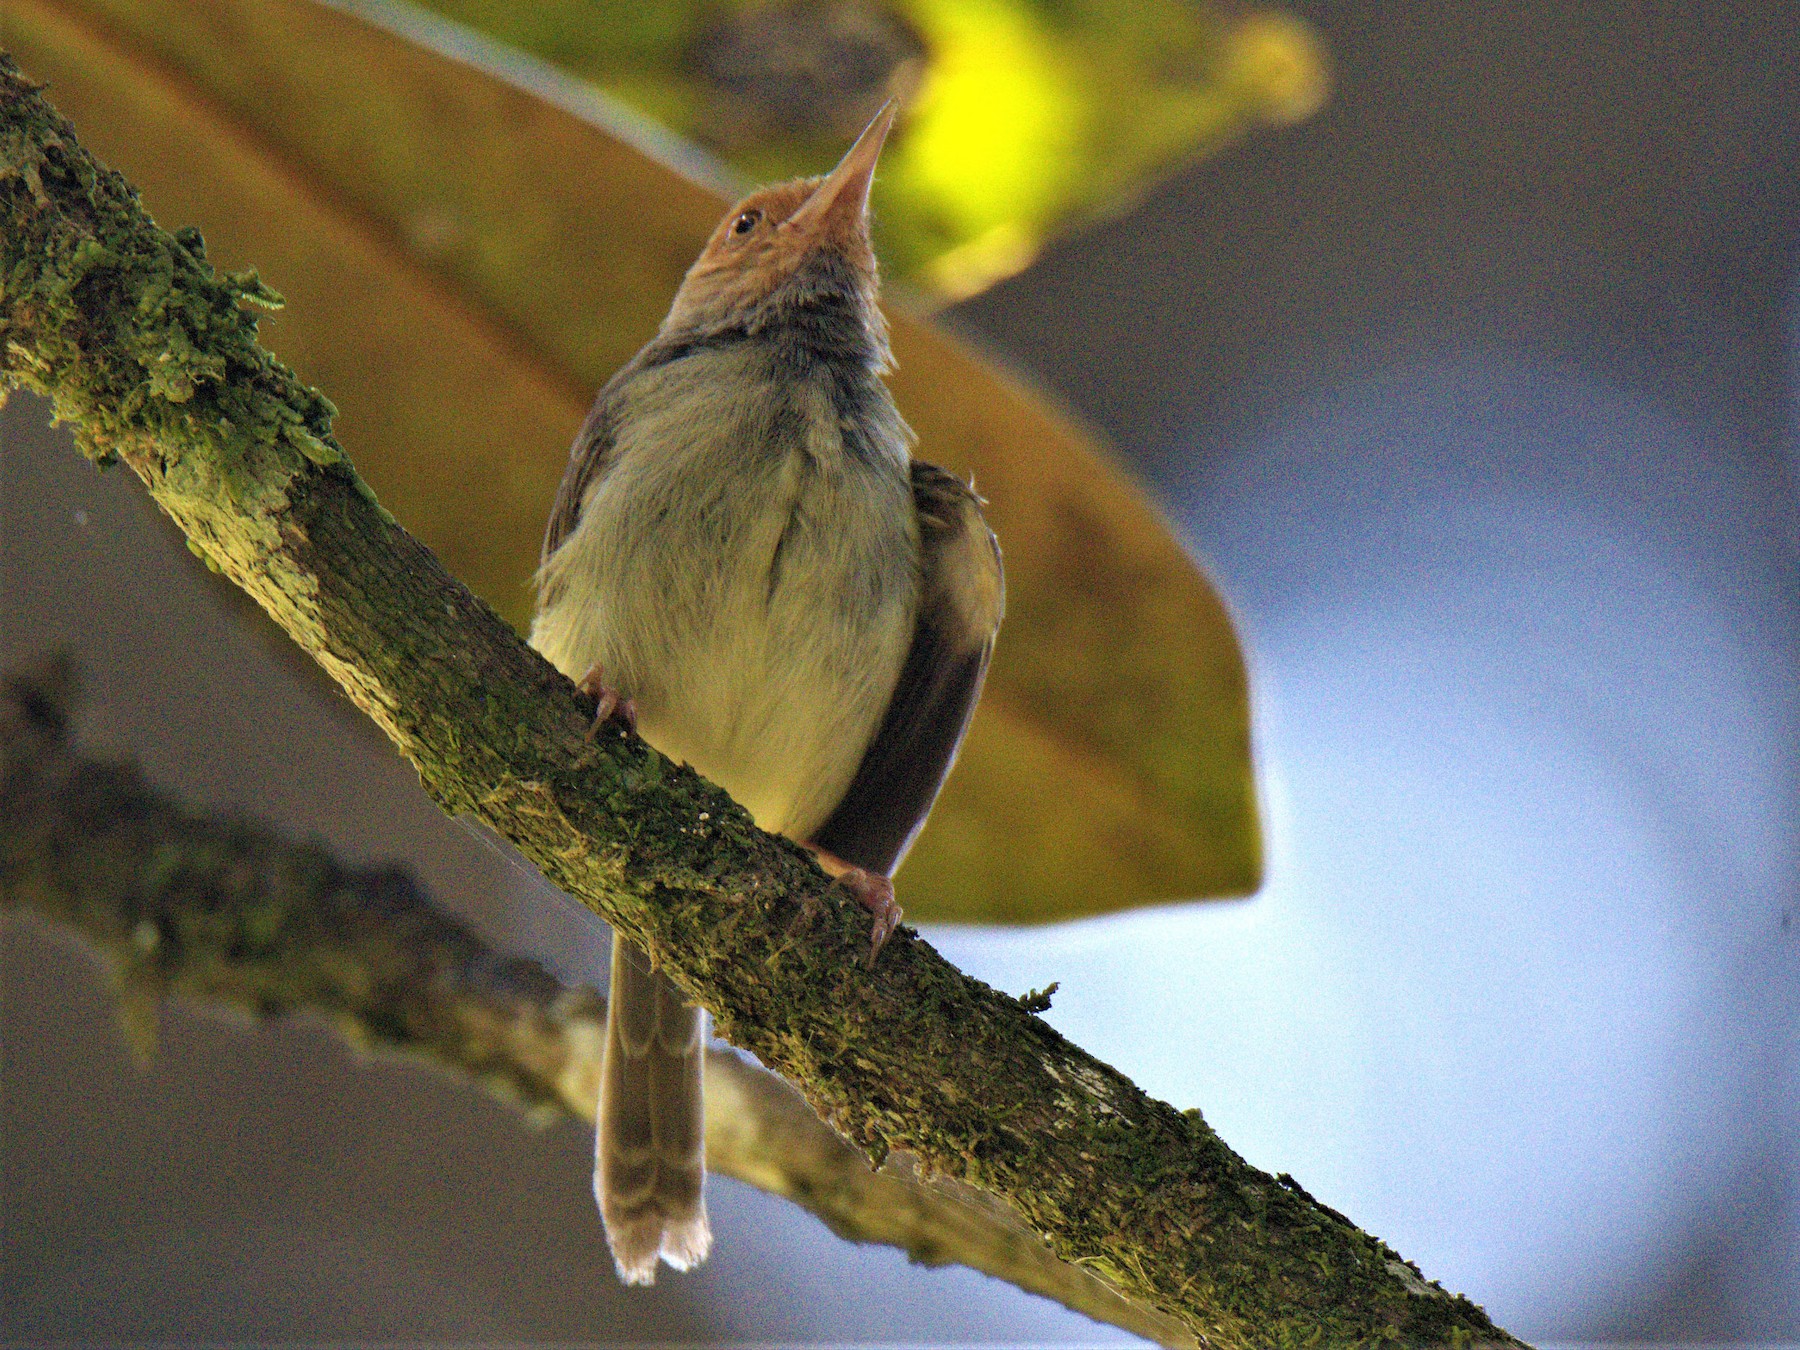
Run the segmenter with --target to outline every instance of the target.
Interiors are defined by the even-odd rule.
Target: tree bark
[[[0,912],[29,913],[81,936],[110,969],[125,1035],[142,1060],[153,1054],[162,1005],[171,996],[228,1006],[260,1018],[312,1011],[359,1048],[424,1060],[482,1085],[538,1118],[594,1119],[606,1014],[604,998],[587,987],[566,987],[535,961],[503,956],[438,907],[404,868],[346,868],[316,844],[297,844],[250,820],[194,814],[147,783],[135,766],[84,757],[67,734],[78,704],[72,663],[56,658],[0,680]],[[848,1240],[892,1244],[923,1264],[961,1263],[1172,1348],[1195,1344],[1179,1325],[1127,1300],[1095,1276],[1059,1260],[1003,1208],[942,1178],[926,1182],[898,1151],[879,1172],[816,1116],[785,1081],[726,1050],[706,1055],[708,1168],[793,1200]]]
[[[252,273],[219,277],[206,262],[197,232],[167,235],[146,218],[125,181],[94,163],[64,121],[5,60],[0,82],[0,378],[49,395],[90,457],[125,461],[206,561],[252,595],[389,735],[443,809],[485,821],[561,887],[645,949],[727,1038],[791,1081],[820,1115],[878,1164],[892,1148],[1000,1199],[1055,1251],[1214,1346],[1441,1344],[1519,1345],[1465,1298],[1449,1294],[1286,1177],[1271,1177],[1245,1164],[1199,1117],[1154,1100],[1055,1032],[1023,1004],[957,972],[909,929],[900,930],[871,973],[861,966],[868,920],[793,843],[761,833],[721,791],[622,733],[584,740],[592,707],[378,506],[330,433],[331,405],[257,345],[249,304],[279,303]]]

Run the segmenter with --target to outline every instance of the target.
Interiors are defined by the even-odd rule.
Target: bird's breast
[[[611,465],[590,490],[576,528],[551,562],[560,598],[540,613],[533,643],[572,678],[600,663],[608,682],[637,700],[640,731],[650,743],[719,783],[766,828],[804,839],[823,822],[846,789],[887,706],[914,631],[918,598],[919,543],[902,426],[883,387],[872,378],[846,396],[830,369],[793,373],[791,361],[747,343],[650,371],[625,392]]]

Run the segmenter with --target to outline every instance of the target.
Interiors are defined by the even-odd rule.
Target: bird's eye
[[[731,227],[731,232],[735,235],[745,235],[752,231],[762,218],[763,213],[759,210],[752,209],[739,215]]]

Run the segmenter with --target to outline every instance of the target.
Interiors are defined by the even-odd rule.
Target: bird
[[[914,439],[883,378],[893,366],[870,231],[869,196],[877,161],[897,113],[890,100],[830,173],[759,189],[728,210],[684,278],[656,335],[602,387],[577,435],[545,531],[530,644],[596,701],[592,734],[621,722],[667,758],[690,765],[745,807],[759,827],[801,843],[871,916],[870,966],[902,918],[891,881],[948,775],[980,695],[1005,607],[1002,555],[973,485],[913,456]],[[683,1271],[705,1259],[712,1241],[704,1198],[703,1016],[631,940],[615,933],[597,1120],[594,1191],[617,1272],[626,1284],[653,1284],[660,1261]]]

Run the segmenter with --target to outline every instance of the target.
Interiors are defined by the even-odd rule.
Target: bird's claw
[[[595,699],[596,705],[594,717],[585,735],[585,740],[591,743],[607,724],[615,722],[628,731],[635,732],[637,725],[635,701],[622,695],[614,688],[605,683],[602,667],[595,663],[579,681],[577,687],[584,693]]]
[[[813,853],[822,868],[850,893],[873,917],[871,946],[865,962],[866,967],[872,969],[876,958],[901,922],[903,910],[896,901],[892,881],[886,876],[851,864],[809,840],[803,846]]]
[[[875,871],[865,871],[861,868],[852,868],[838,878],[863,907],[876,918],[869,932],[869,957],[865,964],[871,971],[875,966],[875,960],[900,925],[900,903],[895,898],[895,884]]]
[[[858,867],[850,867],[836,878],[873,917],[871,943],[865,962],[867,968],[872,969],[880,951],[898,927],[903,914],[902,908],[896,901],[892,883],[889,878]]]

